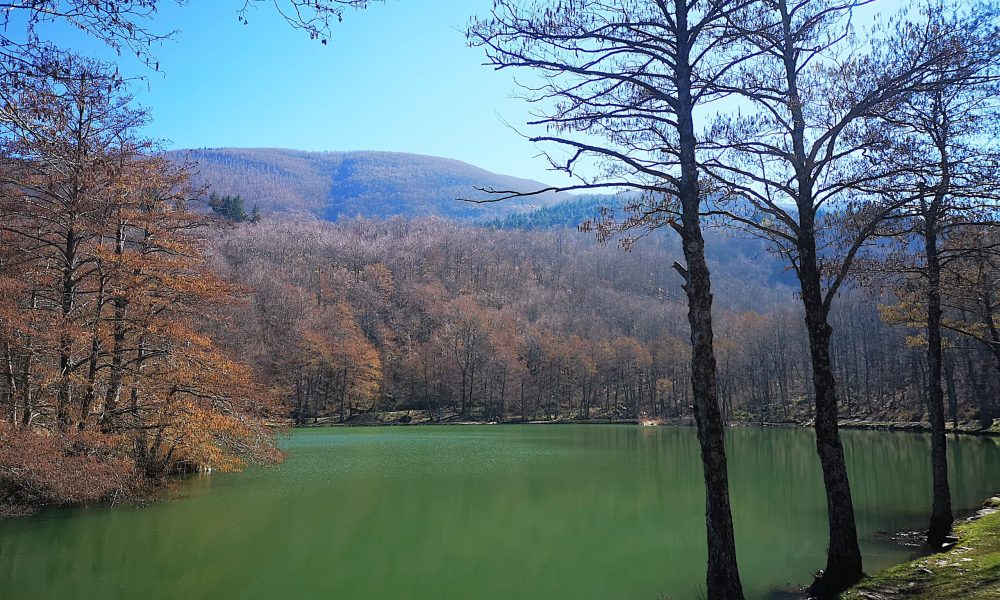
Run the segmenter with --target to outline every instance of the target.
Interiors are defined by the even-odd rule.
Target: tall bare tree
[[[701,188],[697,154],[699,142],[694,125],[699,110],[720,98],[715,83],[743,59],[731,53],[725,25],[747,2],[719,0],[638,0],[551,2],[499,0],[488,18],[473,22],[467,33],[472,44],[485,48],[488,63],[498,69],[514,68],[529,69],[539,80],[524,86],[527,99],[542,108],[532,125],[547,127],[548,134],[534,137],[532,141],[553,144],[560,151],[569,151],[564,160],[549,154],[552,167],[579,178],[580,183],[555,190],[624,188],[643,195],[624,220],[609,219],[597,224],[600,237],[633,230],[644,231],[667,225],[680,235],[686,265],[675,264],[687,296],[692,356],[691,379],[705,481],[708,549],[707,596],[711,599],[743,598],[736,557],[724,438],[724,419],[720,408],[713,337],[711,280],[705,255],[700,213],[705,191]],[[494,194],[493,201],[545,191],[484,190]],[[586,161],[600,165],[601,175],[587,176]]]
[[[931,547],[941,549],[950,533],[953,520],[948,475],[943,373],[942,271],[967,253],[953,233],[991,215],[1000,197],[995,189],[999,174],[1000,150],[991,133],[998,123],[998,58],[1000,54],[1000,32],[997,7],[986,2],[967,9],[937,2],[923,9],[932,28],[945,33],[935,43],[953,56],[951,61],[932,70],[926,91],[906,96],[881,116],[893,143],[877,155],[880,162],[893,165],[898,174],[888,184],[885,193],[914,200],[900,210],[898,226],[890,228],[897,237],[898,248],[877,265],[903,278],[902,284],[922,290],[926,338],[928,411],[932,430],[931,457],[933,477],[933,502],[927,539]],[[923,250],[922,256],[912,250],[916,239]],[[917,32],[905,29],[899,33],[911,39]]]
[[[834,595],[859,579],[863,572],[846,461],[838,429],[838,395],[831,355],[830,308],[849,272],[851,263],[883,221],[903,200],[886,200],[859,192],[866,184],[891,176],[891,168],[866,160],[867,150],[887,143],[870,119],[914,92],[930,88],[929,77],[948,55],[930,41],[941,34],[925,22],[900,20],[859,40],[850,23],[855,10],[871,2],[865,0],[761,0],[731,20],[732,34],[745,46],[744,55],[752,57],[728,73],[727,87],[741,102],[740,116],[719,116],[711,131],[707,170],[724,191],[717,203],[718,213],[738,227],[771,240],[773,249],[786,257],[798,277],[808,334],[815,399],[816,448],[822,465],[829,515],[829,543],[827,565],[810,588],[818,595]],[[889,42],[897,28],[911,32],[905,45]]]

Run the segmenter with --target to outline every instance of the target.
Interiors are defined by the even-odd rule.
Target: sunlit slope
[[[467,220],[489,219],[552,205],[569,196],[550,193],[500,203],[480,204],[457,201],[458,198],[486,198],[476,187],[503,190],[532,191],[545,187],[543,183],[494,173],[457,160],[416,154],[366,151],[354,152],[310,152],[284,149],[262,148],[247,149],[225,148],[175,151],[169,155],[177,161],[189,160],[197,164],[197,183],[210,185],[217,194],[240,194],[249,208],[256,203],[264,213],[303,213],[330,220],[346,217],[437,216]]]

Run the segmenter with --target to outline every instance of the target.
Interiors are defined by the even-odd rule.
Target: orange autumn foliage
[[[103,64],[71,58],[62,68],[16,88],[0,88],[5,100],[0,128],[0,210],[0,409],[5,420],[6,452],[0,456],[0,504],[72,503],[106,498],[112,488],[118,496],[142,486],[109,485],[121,478],[154,480],[174,471],[208,468],[233,471],[251,462],[270,462],[280,459],[264,421],[274,404],[273,396],[258,384],[246,366],[221,349],[212,336],[222,308],[232,304],[240,291],[208,268],[197,231],[210,222],[186,206],[197,191],[188,186],[188,170],[156,155],[154,146],[135,133],[145,122]],[[18,459],[19,453],[34,452],[29,460]]]

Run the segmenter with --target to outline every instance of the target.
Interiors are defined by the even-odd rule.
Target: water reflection
[[[615,426],[485,426],[315,430],[297,432],[284,441],[291,458],[277,468],[193,479],[173,491],[174,500],[142,508],[126,507],[52,511],[28,519],[0,522],[0,595],[4,598],[351,598],[505,599],[691,598],[704,586],[704,499],[696,436],[691,429]],[[738,428],[728,431],[732,492],[740,565],[749,598],[769,598],[775,588],[805,582],[824,562],[826,538],[825,500],[812,434],[809,430]],[[850,431],[844,437],[867,570],[873,571],[906,558],[908,551],[877,540],[877,532],[924,527],[930,502],[929,441],[924,435]],[[951,441],[952,483],[956,507],[968,509],[1000,489],[1000,448],[993,439],[959,438]]]

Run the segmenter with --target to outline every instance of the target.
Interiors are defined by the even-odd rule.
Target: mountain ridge
[[[475,186],[531,191],[545,186],[541,182],[496,174],[456,159],[409,153],[373,151],[307,151],[276,148],[207,148],[171,152],[171,158],[197,161],[195,184],[210,184],[215,194],[240,194],[248,210],[256,204],[265,216],[306,216],[332,222],[355,217],[384,218],[399,216],[406,218],[441,217],[493,229],[545,230],[576,229],[583,221],[600,216],[599,206],[620,211],[624,200],[617,196],[554,194],[477,205],[456,200],[459,196],[476,194]],[[748,266],[758,263],[765,265],[768,279],[772,284],[794,286],[794,278],[775,257],[767,255],[763,241],[738,239],[714,234],[708,248],[710,262],[716,267],[723,262]],[[665,235],[676,256],[680,256],[678,241]]]
[[[217,194],[240,194],[248,206],[258,205],[264,213],[307,214],[326,220],[355,217],[438,216],[468,221],[494,219],[551,206],[572,198],[569,194],[545,193],[530,197],[485,204],[462,202],[457,198],[487,198],[476,187],[532,191],[549,187],[543,183],[523,178],[495,173],[457,159],[404,152],[372,151],[309,151],[279,148],[201,148],[169,151],[165,154],[174,161],[195,163],[194,184],[210,186]]]

